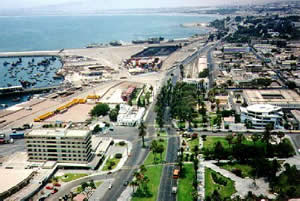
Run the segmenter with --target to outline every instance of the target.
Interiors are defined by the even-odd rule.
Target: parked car
[[[125,186],[127,186],[129,183],[129,181],[126,181],[122,184]]]
[[[54,188],[51,186],[46,186],[46,189],[51,190]]]
[[[59,183],[55,183],[54,186],[59,187],[62,185]]]

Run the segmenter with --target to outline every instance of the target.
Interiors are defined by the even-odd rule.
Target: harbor
[[[59,74],[59,70],[63,67],[60,57],[53,55],[32,54],[28,53],[27,54],[17,53],[6,54],[2,53],[0,56],[0,73],[3,77],[0,81],[0,96],[2,97],[0,100],[1,108],[4,108],[26,100],[29,100],[31,96],[27,94],[31,94],[47,92],[58,87],[63,81],[63,76]]]

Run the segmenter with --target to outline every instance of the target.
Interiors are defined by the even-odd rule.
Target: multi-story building
[[[60,129],[36,129],[38,130],[33,130],[29,133],[25,135],[25,140],[29,161],[54,161],[66,163],[88,163],[92,158],[91,150],[92,152],[91,133],[87,130],[82,130]]]
[[[251,105],[246,108],[245,107],[241,107],[241,121],[243,122],[247,122],[247,121],[251,122],[252,127],[256,129],[264,129],[266,125],[271,123],[273,124],[275,129],[281,129],[282,127],[282,121],[283,115],[282,108],[280,107],[275,106],[267,104],[254,104],[256,105]]]

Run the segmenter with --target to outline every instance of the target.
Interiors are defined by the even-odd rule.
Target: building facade
[[[66,163],[88,163],[92,158],[91,150],[92,152],[91,133],[87,130],[80,130],[58,129],[40,129],[36,130],[33,130],[29,133],[25,135],[25,139],[26,147],[27,152],[29,161],[54,161]]]
[[[245,123],[248,121],[249,122],[250,122],[252,128],[259,129],[263,129],[265,128],[267,124],[273,124],[275,129],[282,129],[282,121],[283,115],[282,108],[280,107],[275,106],[267,104],[254,104],[256,105],[251,105],[246,108],[245,107],[241,107],[241,121]]]

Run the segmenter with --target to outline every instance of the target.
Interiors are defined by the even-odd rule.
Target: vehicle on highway
[[[175,187],[172,187],[172,193],[175,194],[177,193],[177,187],[173,186]]]
[[[110,171],[106,174],[109,175],[113,173]]]
[[[173,177],[174,179],[178,179],[179,177],[180,170],[178,169],[174,169],[173,172]]]
[[[108,188],[109,189],[113,188],[112,187],[112,184],[110,184]]]
[[[129,181],[126,181],[122,184],[125,186],[127,186],[129,183]]]

